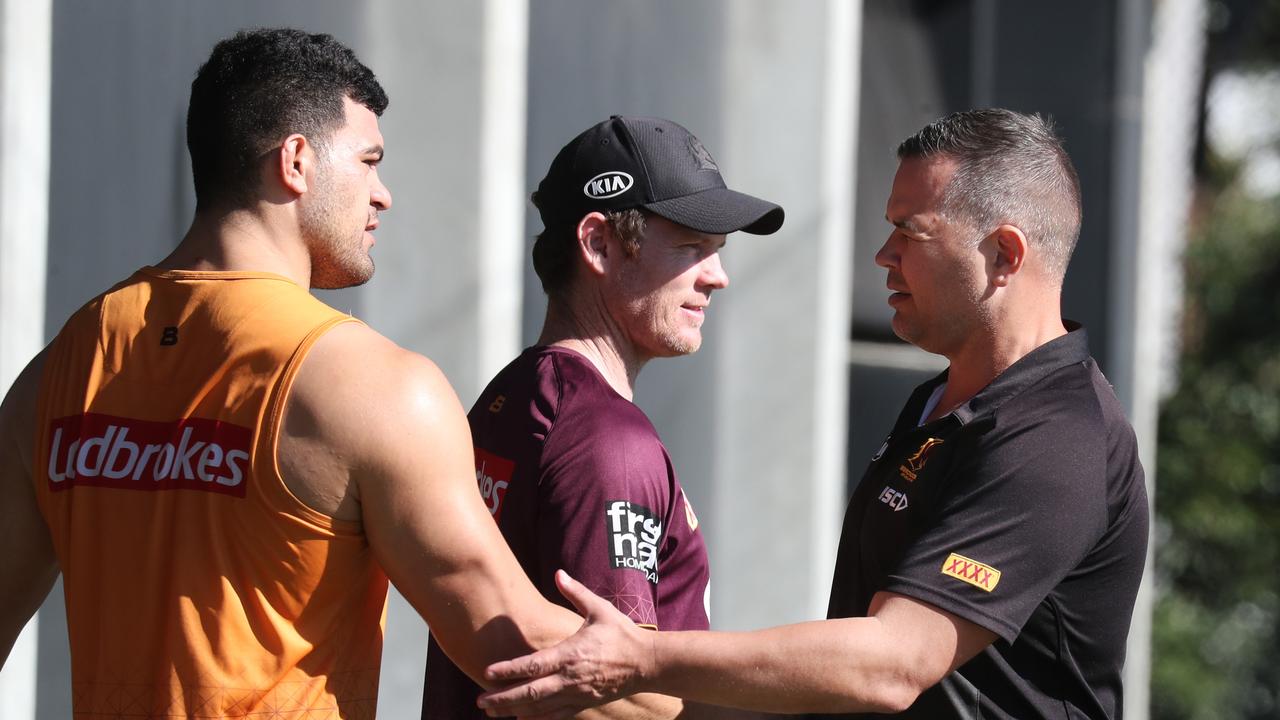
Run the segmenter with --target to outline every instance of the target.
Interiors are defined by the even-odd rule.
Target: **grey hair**
[[[944,192],[942,213],[950,219],[968,224],[984,236],[1002,224],[1013,224],[1027,235],[1029,244],[1039,251],[1046,269],[1060,284],[1079,236],[1081,220],[1081,195],[1078,175],[1051,120],[1037,114],[1029,115],[1002,109],[982,109],[954,113],[933,122],[902,142],[897,150],[898,159],[945,157],[957,161],[957,168]]]

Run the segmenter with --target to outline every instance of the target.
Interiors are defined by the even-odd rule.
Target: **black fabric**
[[[770,234],[780,229],[785,217],[783,209],[774,203],[728,189],[713,158],[699,140],[686,129],[668,119],[614,116],[578,135],[558,153],[538,188],[539,206],[545,228],[571,226],[591,211],[611,211],[642,207],[676,223],[701,232],[719,234],[741,231],[756,234]]]
[[[1144,566],[1148,527],[1148,506],[1135,438],[1112,389],[1089,356],[1084,330],[1078,329],[1031,352],[953,413],[923,426],[917,426],[930,395],[946,378],[946,372],[915,390],[879,453],[873,459],[852,498],[844,522],[829,608],[829,617],[865,616],[875,592],[888,591],[910,596],[985,627],[999,636],[996,642],[924,694],[901,718],[1120,718],[1122,711],[1121,671],[1135,596]]]

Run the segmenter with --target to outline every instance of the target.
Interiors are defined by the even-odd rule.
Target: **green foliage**
[[[1280,718],[1280,277],[1280,198],[1252,198],[1240,189],[1234,167],[1211,160],[1205,192],[1207,206],[1192,234],[1186,256],[1186,325],[1178,388],[1161,409],[1157,482],[1157,605],[1154,617],[1152,711],[1154,718],[1201,720]]]

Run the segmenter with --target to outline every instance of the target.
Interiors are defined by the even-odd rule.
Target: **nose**
[[[375,174],[373,178],[370,196],[370,204],[382,211],[389,210],[392,205],[392,197],[389,190]]]
[[[877,265],[887,268],[892,268],[897,267],[899,259],[899,254],[895,243],[896,231],[888,236],[876,254],[874,260]]]
[[[721,261],[719,252],[712,252],[702,263],[701,281],[703,285],[715,289],[725,289],[729,284],[729,277],[724,269]]]

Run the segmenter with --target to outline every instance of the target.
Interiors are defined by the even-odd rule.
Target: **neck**
[[[937,407],[927,420],[932,420],[950,413],[954,408],[970,399],[1016,362],[1041,346],[1067,333],[1058,310],[1059,304],[1056,297],[1050,302],[1025,304],[1030,308],[1052,308],[1052,312],[1032,312],[1021,318],[1004,317],[972,334],[967,342],[955,351],[944,355],[950,360],[947,385]]]
[[[552,299],[548,302],[547,315],[537,344],[561,347],[573,350],[585,356],[618,394],[629,400],[633,399],[635,382],[640,370],[649,358],[637,356],[617,324],[608,314],[601,303],[585,303],[563,302]]]
[[[164,269],[210,271],[250,271],[275,273],[289,278],[304,288],[309,288],[311,271],[310,257],[298,232],[296,222],[292,223],[274,213],[256,207],[247,209],[198,211],[189,229],[174,251],[155,266]]]

